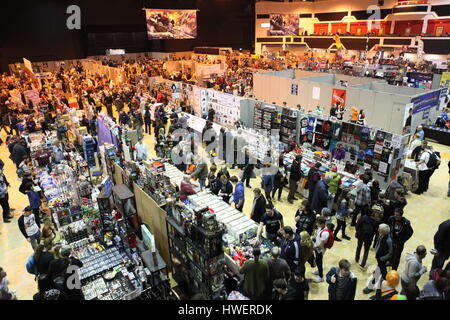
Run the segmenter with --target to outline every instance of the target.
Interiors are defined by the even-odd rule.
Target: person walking
[[[38,246],[41,234],[40,228],[41,224],[40,220],[39,215],[35,215],[32,211],[31,207],[28,206],[24,208],[23,214],[18,220],[19,228],[23,235],[30,243],[33,249],[35,251]]]
[[[331,198],[331,196],[328,191],[329,185],[332,179],[331,175],[327,175],[317,183],[314,189],[314,194],[312,199],[311,206],[312,210],[317,214],[321,214],[322,213],[322,209],[327,208],[328,204],[328,202]]]
[[[377,269],[372,276],[368,281],[368,285],[363,290],[363,294],[368,294],[380,285],[376,283],[380,280],[377,276],[377,274],[381,275],[381,279],[386,279],[387,271],[386,264],[392,259],[393,251],[393,247],[392,240],[390,234],[390,229],[388,225],[383,223],[379,225],[378,234],[378,238],[375,246],[376,254],[377,265]],[[396,272],[395,270],[392,272]]]
[[[9,203],[9,198],[8,189],[10,185],[6,179],[6,178],[3,173],[3,168],[0,168],[0,204],[2,208],[3,222],[5,223],[9,223],[12,218],[10,211],[11,211]]]
[[[430,178],[432,173],[430,169],[437,165],[432,162],[436,161],[430,148],[427,144],[425,148],[420,156],[420,160],[416,165],[419,171],[419,177],[418,175],[419,184],[418,189],[413,193],[420,195],[428,190]]]
[[[365,268],[371,245],[374,236],[377,230],[377,224],[373,216],[373,213],[367,214],[370,212],[366,212],[368,213],[364,214],[359,218],[355,228],[356,230],[357,245],[355,257],[355,260],[358,264],[360,260],[360,255],[362,247],[364,246],[363,258],[359,266],[364,270]]]
[[[254,172],[253,174],[254,166],[254,159],[251,155],[248,149],[246,149],[245,152],[244,164],[239,167],[243,170],[242,173],[242,181],[244,181],[247,188],[252,188],[250,185],[250,179],[253,178]]]
[[[351,226],[355,228],[357,218],[359,213],[363,213],[367,211],[371,202],[371,191],[368,185],[370,178],[364,173],[361,178],[362,182],[359,183],[356,187],[356,191],[355,208],[352,214]]]
[[[151,112],[148,105],[147,107],[146,105],[144,113],[144,117],[145,133],[151,135]]]
[[[338,267],[332,267],[326,276],[326,280],[329,285],[328,290],[329,300],[354,300],[355,296],[357,283],[357,279],[354,273],[350,269],[351,265],[349,261],[345,259],[341,259],[339,262]]]
[[[334,232],[334,236],[335,241],[343,241],[337,237],[338,232],[342,229],[342,238],[348,240],[352,239],[350,237],[346,235],[345,231],[346,227],[346,220],[352,210],[349,208],[350,202],[350,195],[348,190],[344,189],[341,193],[337,202],[337,206],[336,215],[337,226]]]
[[[264,190],[267,201],[272,202],[271,193],[274,188],[274,176],[271,171],[270,169],[271,165],[270,164],[266,164],[262,171],[261,188],[262,189]]]
[[[317,270],[313,273],[318,276],[312,281],[319,283],[324,281],[323,276],[323,258],[326,251],[327,245],[330,235],[330,230],[326,226],[326,218],[322,216],[319,216],[316,221],[317,228],[316,232],[316,236],[314,246],[315,255],[316,259],[315,259],[317,266]]]
[[[401,281],[402,293],[404,293],[409,286],[415,286],[419,280],[421,276],[427,272],[427,268],[422,264],[423,259],[426,257],[427,253],[425,246],[419,245],[414,252],[407,252],[405,260],[405,267],[403,272],[401,275]]]
[[[289,187],[288,202],[292,204],[294,200],[298,200],[295,196],[296,193],[298,188],[298,183],[300,180],[303,174],[301,168],[302,155],[297,155],[291,166],[289,178]]]
[[[257,247],[253,249],[253,254],[254,258],[245,262],[243,266],[239,271],[240,274],[244,274],[243,288],[246,296],[253,300],[259,300],[265,297],[264,295],[267,283],[270,277],[270,273],[268,265],[266,261],[260,259],[261,253],[261,249]]]
[[[391,234],[391,238],[393,242],[393,256],[391,260],[392,270],[397,270],[404,247],[405,243],[413,236],[413,230],[410,221],[403,216],[404,213],[402,209],[398,208],[395,211],[394,216],[390,217],[387,223],[390,228]]]

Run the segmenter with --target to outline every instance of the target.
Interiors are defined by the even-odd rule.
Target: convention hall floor
[[[32,252],[31,246],[21,234],[17,224],[17,219],[21,214],[22,209],[29,203],[27,197],[18,191],[20,183],[17,177],[15,167],[9,158],[7,147],[3,144],[0,148],[1,159],[5,162],[5,173],[12,186],[9,190],[11,207],[16,209],[13,220],[8,224],[4,224],[0,218],[0,266],[4,268],[8,275],[11,289],[16,290],[18,299],[22,300],[31,299],[37,289],[34,277],[26,272],[25,264]],[[413,251],[416,246],[423,244],[429,249],[433,248],[433,237],[439,224],[446,219],[450,218],[450,200],[447,196],[447,189],[449,178],[447,163],[450,158],[450,147],[432,143],[433,147],[442,154],[442,164],[432,177],[429,191],[425,194],[421,195],[410,194],[407,196],[408,204],[405,210],[405,217],[411,220],[415,235],[406,244],[404,254],[408,251]],[[362,293],[375,261],[373,250],[369,255],[368,270],[364,272],[360,270],[354,260],[356,241],[354,235],[354,228],[349,228],[347,233],[353,238],[349,241],[335,242],[334,247],[326,253],[324,260],[324,272],[328,271],[330,267],[335,266],[340,258],[345,258],[352,262],[352,268],[358,280],[356,299],[366,300],[369,296]],[[294,217],[299,201],[291,205],[286,200],[287,190],[283,190],[282,202],[275,202],[275,206],[284,216],[286,225],[294,226]],[[310,300],[328,299],[326,283],[310,283]],[[246,199],[244,213],[249,215],[251,208],[253,196],[252,189],[246,188],[245,195]],[[145,135],[144,141],[148,145],[150,154],[154,157],[153,136]],[[313,271],[307,263],[307,278],[314,279]],[[260,178],[258,177],[250,182],[253,187],[260,187]],[[429,268],[431,264],[432,256],[430,253],[423,262]],[[427,280],[425,274],[419,282],[420,289]],[[403,270],[403,260],[398,270]],[[237,170],[229,172],[237,175]]]

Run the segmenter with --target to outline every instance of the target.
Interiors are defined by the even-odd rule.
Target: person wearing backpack
[[[28,273],[35,275],[36,278],[41,275],[46,275],[48,272],[50,264],[54,259],[54,257],[51,253],[44,251],[45,246],[41,244],[36,247],[35,252],[31,255],[26,264],[26,268]]]
[[[363,258],[359,266],[364,270],[365,268],[372,240],[376,232],[377,223],[374,218],[374,214],[372,210],[371,215],[367,214],[362,215],[358,220],[356,227],[356,237],[358,241],[357,246],[355,257],[355,260],[358,264],[360,260],[360,255],[362,247],[364,246]]]
[[[410,221],[403,216],[403,210],[398,207],[395,211],[394,216],[390,217],[387,224],[390,228],[393,245],[394,250],[392,258],[390,261],[392,266],[392,270],[397,270],[400,262],[401,255],[403,251],[405,243],[413,236],[413,230]]]
[[[312,281],[319,283],[324,281],[323,276],[323,258],[327,248],[329,249],[333,246],[334,242],[334,236],[330,229],[326,225],[326,218],[320,215],[316,220],[317,229],[315,242],[314,245],[315,256],[316,258],[317,270],[313,273],[318,276]]]
[[[431,175],[438,164],[438,158],[436,154],[431,150],[430,146],[426,145],[420,157],[420,159],[416,166],[419,171],[418,179],[419,183],[418,189],[414,193],[419,195],[427,191],[429,186],[429,182],[431,177]]]

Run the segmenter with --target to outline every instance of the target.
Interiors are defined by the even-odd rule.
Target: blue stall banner
[[[414,114],[430,109],[434,107],[440,103],[441,90],[435,90],[437,91],[430,92],[411,99],[411,103],[413,103],[414,104],[413,113]]]

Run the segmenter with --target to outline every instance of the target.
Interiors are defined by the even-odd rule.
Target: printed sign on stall
[[[336,104],[339,102],[341,106],[345,108],[346,98],[346,90],[340,89],[333,89],[332,92],[332,104]]]
[[[35,107],[40,101],[40,99],[38,90],[29,90],[23,92],[27,105],[29,101],[31,101]]]

